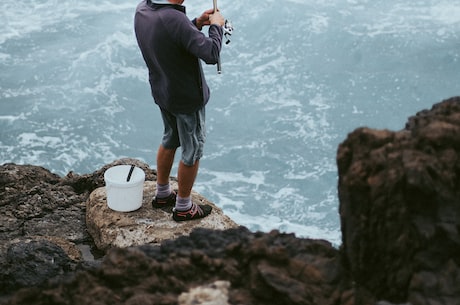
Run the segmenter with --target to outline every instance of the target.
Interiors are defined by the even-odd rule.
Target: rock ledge
[[[227,216],[223,214],[222,210],[199,194],[192,191],[192,200],[195,202],[208,204],[212,206],[213,210],[211,214],[203,219],[178,223],[173,220],[171,211],[165,211],[161,209],[153,209],[151,205],[151,201],[155,193],[156,182],[150,181],[144,182],[144,191],[142,207],[136,211],[130,212],[119,212],[111,210],[108,206],[106,200],[106,191],[105,187],[101,187],[95,190],[91,193],[86,206],[86,222],[87,228],[95,243],[98,248],[105,251],[113,247],[127,247],[148,244],[159,244],[166,240],[174,239],[180,236],[189,235],[192,230],[196,228],[205,228],[217,230],[222,230],[239,227],[236,223]],[[176,183],[172,183],[172,188],[176,188]]]

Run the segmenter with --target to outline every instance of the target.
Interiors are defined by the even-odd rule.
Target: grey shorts
[[[182,155],[181,159],[184,164],[188,166],[194,165],[197,160],[201,159],[203,153],[203,149],[206,138],[205,119],[205,107],[204,107],[194,113],[188,114],[174,114],[160,108],[164,126],[164,132],[162,142],[163,147],[167,149],[175,149],[181,146],[182,150]]]

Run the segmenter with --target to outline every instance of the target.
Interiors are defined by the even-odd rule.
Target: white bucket
[[[135,166],[128,182],[127,179],[131,169],[131,165],[120,165],[109,168],[104,174],[104,178],[106,186],[107,200],[108,207],[113,210],[121,212],[130,212],[139,209],[142,205],[143,191],[143,187],[145,179],[145,174],[143,170]]]

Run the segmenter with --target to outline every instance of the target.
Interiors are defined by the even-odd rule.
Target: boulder
[[[396,303],[409,302],[413,304],[460,304],[460,106],[460,98],[456,97],[434,105],[431,110],[424,110],[411,117],[402,131],[375,130],[360,128],[351,133],[339,147],[337,157],[339,180],[338,185],[344,261],[349,269],[357,287],[364,289],[377,298]]]
[[[180,236],[189,234],[194,229],[198,227],[219,230],[238,227],[236,223],[227,216],[223,214],[222,210],[199,194],[192,191],[192,200],[197,203],[210,205],[214,208],[210,215],[202,219],[192,221],[180,222],[175,222],[172,218],[172,214],[171,210],[153,209],[151,203],[155,193],[156,182],[150,181],[145,181],[143,189],[143,200],[141,208],[132,212],[120,212],[110,209],[107,204],[107,196],[105,187],[98,188],[91,193],[87,202],[86,215],[86,223],[88,231],[93,238],[94,242],[99,249],[105,251],[110,248],[115,247],[127,247],[146,244],[159,244],[165,240],[174,239]],[[175,182],[172,182],[173,189],[177,188]]]

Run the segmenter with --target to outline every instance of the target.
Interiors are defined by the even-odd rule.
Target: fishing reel
[[[224,43],[229,44],[231,42],[229,38],[229,36],[231,36],[233,32],[233,28],[234,29],[232,24],[229,20],[225,20],[225,23],[223,27],[224,35],[226,39],[226,42]]]

